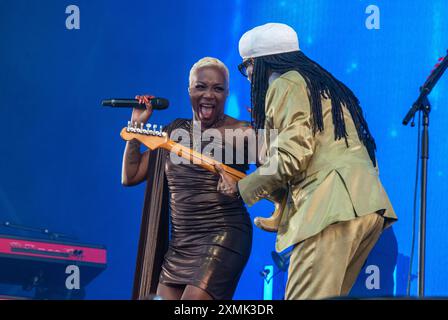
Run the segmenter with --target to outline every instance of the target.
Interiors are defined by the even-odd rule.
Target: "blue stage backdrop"
[[[47,0],[43,1],[1,0],[0,5],[0,117],[2,136],[0,164],[0,221],[43,228],[76,236],[80,241],[107,245],[109,267],[87,287],[87,299],[129,299],[131,295],[143,199],[144,185],[125,189],[120,183],[121,163],[124,143],[118,134],[130,117],[130,109],[116,110],[100,107],[100,100],[111,97],[132,97],[138,94],[149,93],[170,99],[169,110],[154,113],[152,122],[164,124],[178,117],[192,117],[187,89],[189,69],[200,57],[214,56],[225,62],[230,70],[230,95],[226,108],[228,114],[243,119],[249,118],[246,108],[250,103],[248,81],[240,76],[236,67],[240,60],[238,53],[238,38],[249,28],[269,22],[288,23],[297,30],[302,50],[352,88],[359,98],[377,143],[381,179],[399,217],[399,222],[385,232],[369,258],[352,292],[352,296],[404,295],[413,234],[413,199],[416,158],[417,128],[403,127],[401,121],[438,58],[445,55],[448,47],[448,8],[446,0],[430,0],[390,1],[380,0],[184,1]],[[448,141],[445,136],[448,113],[448,83],[446,74],[430,96],[433,108],[431,115],[427,237],[427,296],[446,296],[448,292],[448,236],[447,175]],[[274,235],[256,229],[253,250],[236,292],[234,299],[262,299],[265,282],[259,272],[272,265],[271,252],[274,248]],[[272,298],[281,299],[286,274],[280,272],[272,281]],[[72,24],[70,4],[79,8],[79,29],[67,29],[67,18]],[[251,216],[268,215],[272,208],[265,202],[250,208]],[[381,271],[380,285],[372,287],[369,276],[376,267]],[[417,281],[413,278],[411,292],[416,295]],[[414,276],[417,272],[417,255],[411,271]]]

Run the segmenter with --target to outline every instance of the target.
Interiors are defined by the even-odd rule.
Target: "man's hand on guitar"
[[[230,196],[237,197],[239,194],[237,183],[238,182],[234,179],[223,170],[222,166],[218,164],[214,164],[214,166],[217,172],[220,176],[220,179],[217,186],[217,190],[221,193]]]
[[[149,119],[152,114],[153,110],[150,102],[150,98],[151,99],[155,97],[151,95],[138,95],[134,97],[137,99],[140,104],[144,103],[147,109],[143,110],[133,108],[131,120],[132,124],[133,123],[137,122],[139,126],[141,122],[142,123],[146,123]]]

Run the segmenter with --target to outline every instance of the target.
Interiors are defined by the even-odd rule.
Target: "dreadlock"
[[[352,91],[346,86],[318,64],[309,58],[301,51],[290,52],[259,57],[254,59],[254,66],[251,84],[251,100],[252,108],[251,115],[253,128],[260,129],[264,128],[265,116],[265,100],[268,87],[268,79],[270,72],[284,73],[293,70],[298,71],[305,80],[310,93],[310,100],[313,123],[313,134],[324,131],[321,97],[327,98],[331,99],[332,112],[335,140],[345,139],[346,144],[348,148],[346,129],[343,114],[343,105],[347,108],[354,122],[359,138],[365,146],[374,166],[376,166],[375,154],[376,146],[374,139],[370,133],[367,123],[363,116],[359,101]]]

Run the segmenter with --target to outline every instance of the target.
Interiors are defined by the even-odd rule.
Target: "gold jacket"
[[[272,82],[267,92],[266,101],[265,142],[267,146],[266,162],[255,171],[240,181],[238,185],[242,199],[250,206],[264,198],[280,201],[283,196],[288,196],[287,205],[282,215],[277,234],[276,248],[279,252],[318,233],[331,224],[341,221],[345,221],[374,212],[380,211],[386,219],[385,227],[398,219],[379,178],[378,166],[374,167],[365,147],[359,139],[355,126],[349,113],[345,108],[344,117],[349,148],[344,139],[335,140],[331,109],[331,100],[322,98],[322,110],[324,125],[324,130],[313,135],[311,110],[306,83],[302,76],[297,71],[288,71]],[[264,173],[276,160],[278,169],[270,174]],[[274,140],[270,141],[269,129],[278,129],[278,134]]]

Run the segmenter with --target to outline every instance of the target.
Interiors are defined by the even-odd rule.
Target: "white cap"
[[[299,45],[298,37],[295,31],[288,25],[280,23],[268,23],[254,28],[246,32],[241,38],[239,42],[239,51],[240,55],[243,59],[252,58],[274,54],[296,51],[300,50]]]

